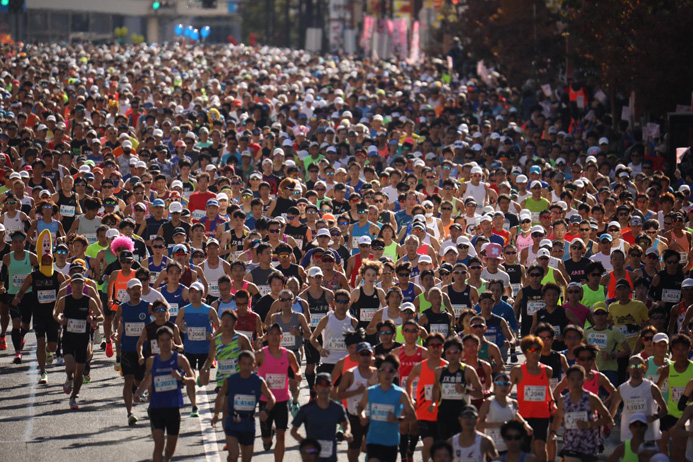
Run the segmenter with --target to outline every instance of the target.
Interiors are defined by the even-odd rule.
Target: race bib
[[[456,319],[459,318],[461,312],[467,309],[469,307],[465,304],[453,304],[452,306],[454,314]]]
[[[311,316],[311,327],[316,328],[319,323],[325,316],[327,314],[323,313],[312,313]]]
[[[557,325],[554,325],[552,326],[555,331],[555,335],[558,336],[562,335],[561,334],[561,326]]]
[[[126,289],[119,289],[116,296],[117,300],[122,303],[127,297],[128,294],[127,293]]]
[[[430,333],[440,333],[445,337],[447,337],[449,329],[449,326],[446,324],[431,324],[429,325],[430,329]]]
[[[294,237],[294,239],[296,243],[298,249],[302,249],[303,247],[303,239],[298,238]]]
[[[206,215],[206,211],[203,209],[199,209],[192,211],[192,219],[198,221],[205,217]]]
[[[687,263],[688,253],[686,252],[680,252],[680,262],[682,265],[686,265]]]
[[[681,295],[681,291],[677,289],[662,289],[662,293],[661,300],[668,303],[679,303]]]
[[[455,383],[441,383],[441,395],[444,400],[460,400],[464,399],[464,394],[457,391]]]
[[[281,342],[281,346],[287,348],[292,348],[295,346],[296,336],[292,334],[284,334]]]
[[[554,390],[558,384],[559,382],[558,378],[556,377],[552,377],[549,381],[549,383],[551,390]]]
[[[90,245],[98,241],[96,233],[85,233],[84,235]]]
[[[217,360],[218,374],[225,375],[230,375],[236,372],[237,368],[237,358],[229,358],[231,359]]]
[[[266,378],[269,388],[275,390],[283,390],[286,384],[287,374],[267,374]]]
[[[72,205],[60,205],[59,212],[62,217],[74,217],[75,215],[76,207]]]
[[[546,386],[540,386],[524,385],[524,400],[532,402],[544,402],[546,399]]]
[[[344,350],[345,351],[346,351],[346,347],[344,338],[342,337],[340,338],[332,338],[328,339],[327,345],[327,349],[332,353]]]
[[[151,353],[154,354],[160,354],[160,349],[158,345],[158,341],[155,339],[154,339],[150,341],[150,345]]]
[[[210,282],[209,285],[209,295],[215,297],[219,297],[219,291],[218,282]]]
[[[352,239],[352,250],[357,250],[359,247],[358,242],[361,236],[353,236]]]
[[[29,274],[15,274],[13,275],[12,284],[14,288],[20,289],[28,275]]]
[[[576,411],[574,412],[569,412],[565,413],[564,418],[564,424],[566,430],[578,430],[577,421],[583,421],[587,422],[587,411]]]
[[[363,322],[370,322],[373,318],[373,317],[378,310],[377,308],[361,308],[360,311],[360,321]]]
[[[638,337],[639,333],[639,331],[637,331],[631,332],[628,327],[627,325],[620,325],[615,327],[627,338],[633,338]]]
[[[144,327],[145,323],[125,322],[125,335],[128,337],[139,337],[141,334]]]
[[[238,412],[254,412],[256,404],[256,396],[249,394],[236,394],[234,397],[234,410]]]
[[[251,331],[237,331],[241,334],[247,337],[249,341],[252,341],[253,337],[253,332]]]
[[[55,302],[57,298],[57,294],[55,290],[37,290],[37,298],[39,303],[44,304]]]
[[[176,303],[172,303],[170,304],[169,305],[169,313],[171,317],[177,316],[177,315],[179,311],[179,305]]]
[[[152,271],[151,273],[150,271],[150,285],[152,285],[155,283],[159,276],[160,272],[156,272]]]
[[[370,419],[374,421],[387,422],[388,413],[392,412],[394,415],[394,405],[371,403],[370,408]]]
[[[533,224],[536,224],[540,223],[540,212],[531,212],[531,217]]]
[[[679,401],[681,396],[682,396],[685,389],[685,385],[684,387],[671,387],[671,402],[676,403]]]
[[[432,399],[433,395],[432,396],[433,389],[433,385],[431,384],[424,386],[424,399],[429,402],[433,400]]]
[[[512,288],[513,295],[516,295],[522,286],[521,287],[521,283],[517,283],[515,284],[511,284],[511,288]]]
[[[646,402],[645,398],[635,398],[637,399],[624,400],[624,404],[627,411],[632,414],[635,413],[643,413],[647,414],[646,409]]]
[[[608,334],[606,333],[590,332],[588,335],[588,342],[593,344],[602,349],[608,348],[607,347]]]
[[[187,334],[188,340],[193,341],[203,341],[207,339],[206,335],[208,330],[204,327],[187,327]]]
[[[322,459],[331,458],[333,454],[334,445],[334,441],[330,440],[318,440],[320,444],[321,450],[319,456]]]
[[[80,334],[86,333],[87,321],[80,319],[68,319],[67,328],[67,332],[71,333]]]
[[[169,375],[154,376],[154,385],[155,391],[160,392],[172,391],[178,389],[178,381],[173,377]]]
[[[545,302],[542,300],[537,300],[533,301],[528,301],[527,304],[527,315],[532,316],[539,311],[544,308],[545,308]]]
[[[271,291],[271,289],[269,285],[260,285],[256,287],[258,287],[258,290],[261,296],[264,296],[270,293]]]

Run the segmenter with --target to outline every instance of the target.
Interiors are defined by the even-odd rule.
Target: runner
[[[477,430],[478,412],[476,406],[467,405],[462,410],[459,416],[461,431],[448,440],[453,445],[454,462],[468,461],[472,462],[483,462],[488,459],[495,460],[498,456],[498,452],[492,439]]]
[[[340,289],[334,295],[334,310],[327,313],[319,322],[313,331],[310,341],[313,347],[319,352],[321,363],[318,368],[318,372],[325,372],[332,373],[335,364],[347,354],[346,345],[344,339],[344,335],[357,327],[357,320],[350,315],[347,311],[350,303],[349,294],[346,290]],[[323,347],[318,341],[318,337],[323,334]],[[309,273],[309,278],[314,278]]]
[[[210,348],[206,361],[200,371],[199,384],[203,386],[208,384],[210,380],[210,370],[215,361],[217,365],[216,380],[216,387],[221,388],[226,378],[239,372],[238,363],[239,355],[241,351],[253,351],[249,340],[235,331],[235,326],[237,322],[237,314],[232,310],[223,311],[220,317],[220,325],[218,330],[214,335],[210,342]]]

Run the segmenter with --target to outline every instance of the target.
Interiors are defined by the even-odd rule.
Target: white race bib
[[[323,313],[312,313],[311,316],[311,327],[316,328],[319,323],[325,316],[327,314]]]
[[[631,415],[634,413],[641,413],[650,414],[646,410],[646,400],[643,398],[637,398],[635,399],[631,399],[627,401],[624,400],[624,404],[626,409]]]
[[[237,331],[241,334],[247,337],[249,341],[252,341],[253,337],[253,332],[251,331]]]
[[[383,404],[371,403],[370,408],[370,420],[376,421],[387,422],[388,413],[392,412],[394,415],[394,406],[392,405]]]
[[[14,288],[20,289],[28,275],[29,274],[15,274],[13,275],[12,284]]]
[[[206,215],[206,211],[203,209],[199,209],[192,211],[192,219],[198,221],[205,217]]]
[[[515,284],[511,284],[512,292],[513,290],[513,295],[516,295],[522,286],[521,287],[521,283],[517,283]]]
[[[283,334],[282,343],[281,341],[281,346],[285,348],[293,348],[295,344],[296,336],[292,334]]]
[[[187,327],[187,334],[188,340],[193,341],[203,341],[207,339],[207,329],[204,327]]]
[[[319,458],[328,458],[332,457],[333,453],[333,451],[334,441],[330,440],[318,440],[320,444],[321,448],[320,455],[319,453]]]
[[[172,303],[170,304],[169,305],[169,312],[170,316],[177,316],[177,315],[179,311],[179,305],[176,303]]]
[[[546,386],[540,386],[524,385],[524,400],[532,402],[544,402],[546,399]]]
[[[433,389],[433,385],[431,384],[424,386],[424,399],[427,401],[432,401],[433,393],[432,395]]]
[[[139,337],[144,329],[145,323],[143,322],[125,322],[125,335],[128,337]]]
[[[467,309],[469,307],[465,304],[453,304],[452,306],[454,314],[456,319],[459,318],[461,312]]]
[[[59,212],[62,217],[74,217],[75,215],[76,207],[72,205],[60,205]]]
[[[340,351],[346,351],[346,347],[344,338],[343,337],[339,338],[336,338],[332,337],[334,338],[329,338],[327,342],[327,349],[332,353]]]
[[[534,300],[532,301],[528,301],[527,304],[527,313],[530,317],[536,313],[542,309],[545,308],[546,304],[543,300]]]
[[[98,241],[96,233],[85,233],[84,235],[90,245],[97,242]]]
[[[360,321],[363,322],[370,322],[373,318],[373,317],[378,310],[377,308],[361,308],[360,311]]]
[[[639,335],[639,331],[630,332],[627,325],[619,325],[615,327],[627,338],[633,338],[638,336]]]
[[[219,297],[220,293],[219,292],[218,281],[216,282],[209,282],[209,295],[213,297]]]
[[[42,304],[46,304],[51,303],[56,301],[57,297],[56,290],[38,290],[37,295],[38,303]]]
[[[608,348],[607,347],[608,334],[606,333],[590,332],[588,335],[588,342],[593,344],[599,348],[602,349]]]
[[[668,303],[679,303],[681,295],[681,291],[677,289],[662,289],[662,293],[661,300]]]
[[[683,394],[684,390],[685,390],[685,386],[683,387],[671,387],[670,394],[671,392],[671,402],[675,403],[679,403],[678,402]]]
[[[80,319],[68,319],[67,328],[67,332],[72,333],[78,334],[82,334],[86,333],[87,321]]]
[[[264,296],[270,293],[271,291],[271,289],[269,285],[260,285],[256,287],[258,287],[258,290],[261,296]]]
[[[150,347],[152,355],[153,354],[160,354],[160,349],[158,345],[158,341],[156,339],[152,339],[150,342]]]
[[[587,411],[576,411],[574,412],[569,412],[565,413],[564,418],[564,424],[566,430],[578,430],[577,421],[583,421],[587,422]]]
[[[303,247],[303,239],[298,238],[294,237],[294,239],[296,243],[298,249],[302,249]]]
[[[237,358],[228,358],[230,359],[217,360],[218,374],[225,375],[231,375],[237,371]]]
[[[552,327],[554,328],[556,337],[557,336],[560,336],[562,331],[561,330],[561,326],[557,325],[553,325]]]
[[[457,391],[456,383],[441,383],[441,389],[442,399],[449,400],[464,400],[464,394]]]
[[[154,387],[155,391],[160,392],[172,391],[178,389],[178,381],[173,377],[169,375],[154,376]]]
[[[117,292],[116,297],[118,301],[122,303],[127,297],[128,295],[126,289],[119,289]]]
[[[234,410],[238,412],[254,412],[256,404],[256,398],[254,395],[246,394],[235,394],[234,397]]]
[[[266,378],[269,388],[275,390],[282,390],[285,388],[287,376],[286,374],[267,374]]]
[[[449,329],[449,325],[445,324],[429,324],[430,332],[431,333],[440,333],[444,336],[447,337],[447,336]],[[495,334],[494,337],[495,339]]]

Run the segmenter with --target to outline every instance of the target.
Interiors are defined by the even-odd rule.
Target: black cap
[[[187,234],[186,230],[182,227],[177,227],[176,229],[175,227],[173,234],[174,236],[180,234],[182,234],[187,235]]]
[[[123,250],[120,255],[119,259],[121,260],[126,259],[134,259],[133,253],[131,251],[127,250]]]

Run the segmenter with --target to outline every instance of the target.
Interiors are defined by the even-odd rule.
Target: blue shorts
[[[241,446],[253,446],[255,437],[255,431],[238,431],[231,429],[226,429],[225,434],[230,437],[236,438]]]

